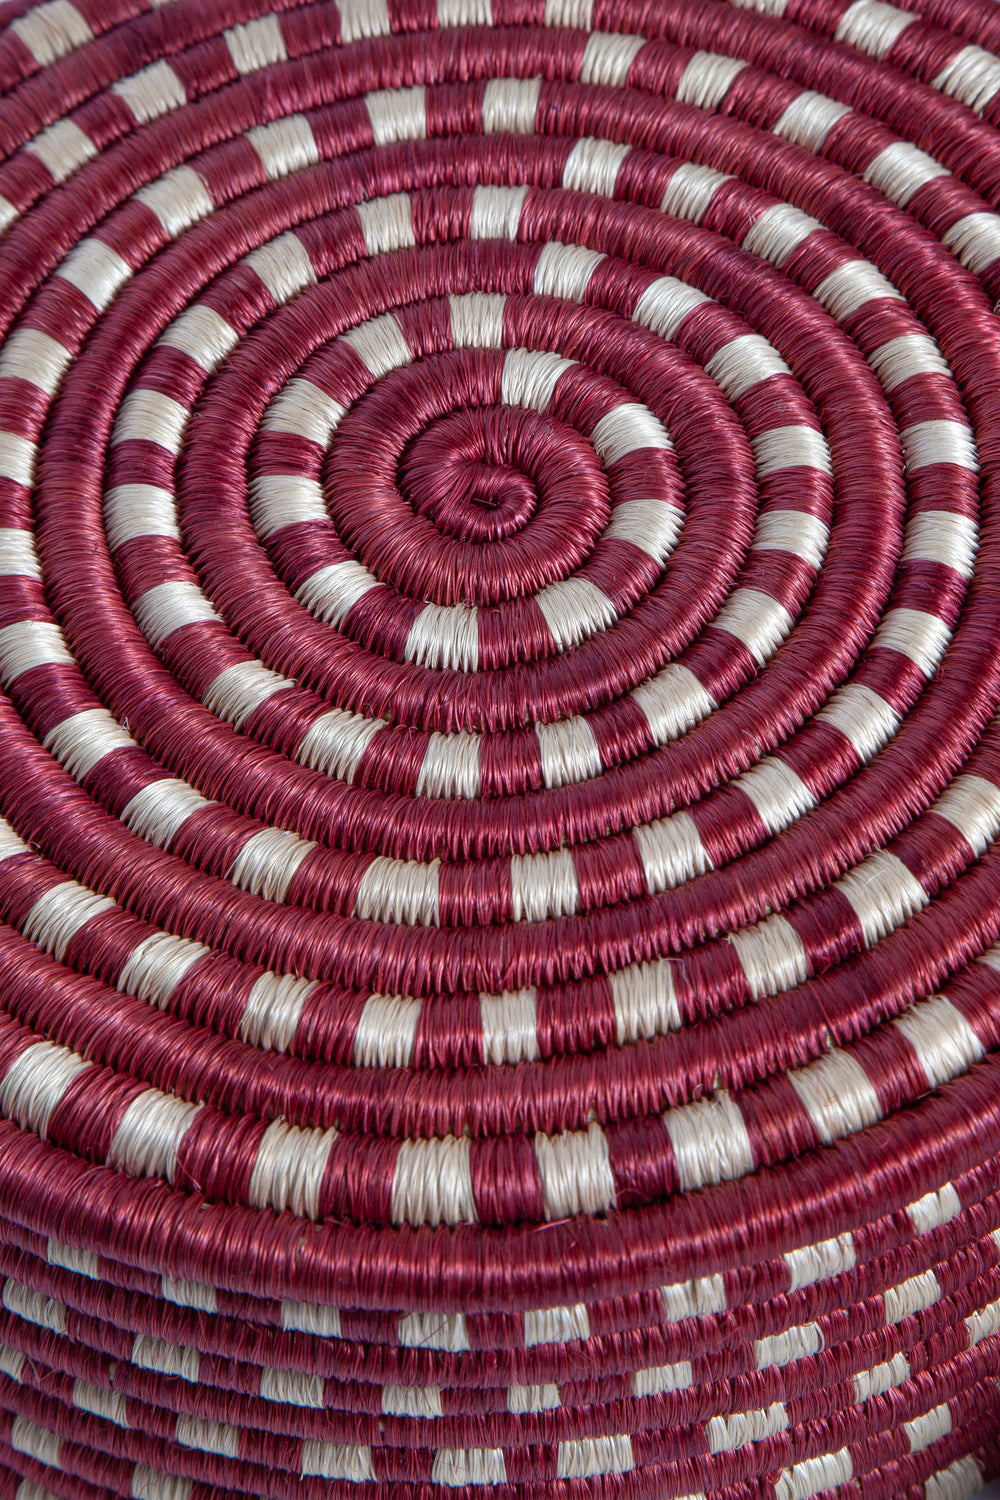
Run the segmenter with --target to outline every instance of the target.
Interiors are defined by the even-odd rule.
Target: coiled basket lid
[[[340,0],[6,0],[0,17],[0,1500],[480,1500],[489,1488],[502,1500],[966,1500],[1000,1465],[1000,729],[1000,322],[1000,11],[988,0]]]

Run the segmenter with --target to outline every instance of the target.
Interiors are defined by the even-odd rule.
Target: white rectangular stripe
[[[493,1065],[514,1064],[521,1061],[531,1061],[539,1058],[536,1005],[536,991],[532,988],[495,995],[483,994],[479,996],[483,1033],[484,1061]]]
[[[278,16],[273,13],[234,27],[222,32],[237,74],[243,76],[287,60],[287,53]]]
[[[425,139],[427,135],[426,90],[423,86],[375,91],[364,96],[374,141],[377,146],[385,146],[401,141]]]
[[[825,1145],[873,1125],[882,1118],[882,1108],[873,1084],[859,1062],[849,1052],[834,1048],[830,1053],[812,1063],[789,1072],[786,1076],[810,1118],[819,1140]]]
[[[391,32],[391,23],[388,10],[387,0],[338,0],[337,9],[340,20],[340,39],[343,46],[362,39],[380,36],[388,36]]]
[[[638,965],[628,966],[609,975],[616,1021],[617,1037],[619,1045],[664,1034],[681,1027],[681,1016],[673,985],[671,960],[662,959]]]
[[[263,540],[286,527],[307,522],[323,522],[328,518],[321,485],[318,481],[298,474],[268,474],[253,476],[250,486],[250,513],[258,536]]]
[[[913,1048],[931,1086],[937,1087],[964,1072],[983,1056],[984,1047],[966,1017],[942,994],[917,1002],[894,1022],[896,1029],[902,1033]]]
[[[112,1138],[107,1160],[108,1165],[131,1176],[162,1177],[173,1184],[177,1162],[177,1153],[185,1136],[201,1107],[150,1087],[132,1100],[122,1116]]]
[[[272,1208],[278,1212],[289,1209],[295,1214],[312,1219],[319,1218],[320,1197],[327,1163],[337,1135],[336,1129],[298,1128],[279,1119],[271,1122],[262,1136],[248,1187],[248,1201],[256,1208]]]
[[[926,906],[929,898],[919,881],[899,858],[886,850],[880,850],[858,865],[835,883],[835,887],[853,908],[861,925],[866,946],[872,947]]]
[[[422,1007],[421,999],[398,995],[371,994],[365,1001],[355,1034],[353,1054],[355,1065],[361,1067],[408,1067],[412,1065],[414,1045]]]
[[[279,306],[288,302],[307,286],[315,283],[316,275],[306,250],[294,232],[288,231],[248,254],[243,260],[256,274]]]
[[[112,91],[121,97],[139,124],[145,124],[187,103],[186,92],[180,79],[168,62],[164,60],[154,63],[127,77],[112,84]]]
[[[396,1160],[392,1194],[391,1215],[394,1224],[432,1225],[474,1222],[477,1218],[472,1179],[470,1154],[471,1140],[465,1136],[436,1139],[409,1139],[402,1142]]]
[[[686,1191],[710,1184],[737,1178],[753,1171],[755,1163],[746,1125],[738,1106],[726,1090],[721,1090],[712,1097],[666,1111],[663,1120],[672,1145],[681,1189]]]
[[[319,162],[319,151],[309,122],[304,115],[289,115],[273,123],[252,128],[246,132],[246,138],[259,158],[267,180],[276,180],[302,170]]]
[[[72,51],[84,46],[94,38],[93,31],[83,14],[68,0],[48,0],[48,3],[33,6],[11,23],[10,28],[42,68],[49,67]]]
[[[605,1134],[595,1121],[586,1130],[570,1131],[550,1136],[540,1132],[535,1136],[535,1152],[541,1179],[546,1219],[560,1220],[582,1213],[603,1213],[614,1204],[616,1191]]]
[[[63,183],[84,164],[97,155],[97,148],[91,138],[71,120],[65,119],[57,122],[35,136],[24,148],[42,162],[56,183]]]

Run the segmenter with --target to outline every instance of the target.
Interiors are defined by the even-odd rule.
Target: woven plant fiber
[[[908,1500],[968,1500],[1000,1471],[1000,317],[1000,7],[981,0],[0,0],[0,1500]]]

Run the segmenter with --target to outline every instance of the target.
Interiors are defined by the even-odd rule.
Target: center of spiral
[[[444,355],[395,371],[366,394],[341,422],[324,464],[324,492],[342,541],[375,577],[408,598],[443,606],[490,607],[525,597],[581,568],[610,520],[610,493],[601,461],[587,437],[564,422],[516,405],[473,405],[492,395],[495,377],[463,392],[460,366],[454,356]]]
[[[520,531],[536,512],[540,497],[532,476],[519,465],[508,444],[503,443],[492,413],[462,411],[433,423],[416,437],[402,465],[401,486],[417,513],[426,516],[443,532],[464,543],[492,543]]]

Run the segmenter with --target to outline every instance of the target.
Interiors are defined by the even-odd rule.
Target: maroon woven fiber
[[[1000,1472],[1000,319],[1000,8],[981,0],[0,0],[0,1500],[630,1500],[967,1500]]]

